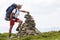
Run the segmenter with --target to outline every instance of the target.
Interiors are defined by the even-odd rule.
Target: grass
[[[13,38],[10,40],[60,40],[60,31],[52,31],[50,32],[45,32],[40,35],[32,36],[31,35],[29,36],[17,38]],[[0,40],[8,40],[7,35],[8,37],[8,33],[2,33],[4,34],[0,33]],[[13,34],[14,36],[16,35],[14,34]]]

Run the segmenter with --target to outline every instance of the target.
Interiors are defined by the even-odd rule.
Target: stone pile
[[[34,35],[40,34],[40,31],[35,27],[36,25],[34,20],[32,16],[28,13],[27,15],[26,13],[25,17],[24,15],[25,21],[22,25],[22,27],[21,27],[19,32],[18,32],[20,35],[21,36]]]

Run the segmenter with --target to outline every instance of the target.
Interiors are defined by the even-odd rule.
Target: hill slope
[[[60,31],[56,32],[58,31],[53,31],[49,32],[45,32],[40,35],[33,36],[29,36],[17,38],[13,38],[10,40],[60,40]],[[8,40],[8,33],[2,33],[4,34],[0,33],[0,40]],[[15,34],[12,35],[15,36]]]

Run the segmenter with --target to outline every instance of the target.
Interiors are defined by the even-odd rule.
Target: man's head
[[[21,9],[22,5],[18,4],[17,7],[19,9]]]

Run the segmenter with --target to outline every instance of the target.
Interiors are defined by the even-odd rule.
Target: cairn
[[[24,15],[25,21],[22,25],[22,27],[21,27],[19,32],[18,32],[20,35],[21,36],[33,35],[40,34],[39,30],[35,27],[36,25],[34,20],[32,16],[28,13],[27,15],[26,13],[25,17]]]

